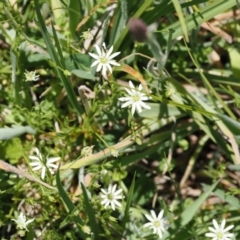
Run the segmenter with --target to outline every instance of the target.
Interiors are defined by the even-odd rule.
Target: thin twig
[[[6,161],[0,160],[0,169],[2,169],[7,172],[11,172],[16,174],[20,177],[24,177],[28,179],[29,181],[36,182],[48,188],[53,190],[57,190],[56,188],[38,179],[26,172],[15,167],[10,164],[5,162]]]

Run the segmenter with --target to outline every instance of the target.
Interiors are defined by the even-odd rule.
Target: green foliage
[[[26,1],[18,0],[0,4],[1,15],[0,38],[0,169],[0,215],[1,239],[20,239],[21,233],[27,239],[156,239],[156,234],[143,225],[148,221],[145,217],[153,209],[157,215],[163,208],[170,225],[162,238],[171,240],[208,239],[205,235],[214,218],[219,223],[226,218],[226,225],[236,225],[231,231],[238,240],[240,233],[239,222],[240,204],[239,200],[240,142],[239,105],[240,45],[238,0],[197,0],[187,1],[171,0],[122,1],[72,0]],[[124,108],[118,98],[128,96],[126,90],[130,79],[137,90],[140,83],[143,87],[142,91],[149,99],[145,102],[150,108],[132,115],[131,106]],[[113,59],[121,66],[112,66],[112,73],[107,69],[107,77],[103,76],[89,53],[96,53],[95,44],[100,47],[103,55],[113,46],[113,52],[122,52]],[[127,25],[130,18],[141,18],[147,25],[146,41],[141,43],[135,42]],[[114,184],[123,192],[117,201],[122,205],[113,211],[110,205],[104,209],[101,196],[103,190]],[[45,179],[40,179],[42,169],[46,166],[48,157],[60,156],[59,166],[52,175],[48,168]],[[33,148],[38,148],[45,162],[37,172],[30,166]],[[28,219],[35,219],[28,226],[29,232],[19,228],[11,219],[15,219],[21,211]],[[106,42],[106,48],[101,46]]]

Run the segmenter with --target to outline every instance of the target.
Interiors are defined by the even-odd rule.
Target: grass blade
[[[53,29],[54,39],[58,50],[58,54],[56,52],[46,27],[44,22],[40,11],[40,7],[38,3],[38,0],[34,0],[36,12],[37,17],[39,22],[39,26],[41,30],[44,39],[48,50],[48,52],[52,60],[56,65],[55,69],[59,78],[61,81],[67,93],[68,98],[72,105],[79,115],[83,114],[83,110],[78,103],[74,91],[70,82],[68,78],[64,75],[63,71],[65,70],[63,57],[61,51],[59,42],[53,27]],[[57,55],[60,54],[60,60]]]
[[[183,226],[190,222],[192,220],[194,216],[197,212],[203,203],[211,193],[217,185],[219,182],[218,180],[217,182],[210,186],[210,188],[205,192],[191,205],[186,209],[183,211],[180,217],[181,221],[181,226]]]
[[[86,212],[89,218],[89,222],[91,229],[91,230],[94,234],[94,238],[97,239],[99,239],[99,231],[98,226],[93,209],[90,203],[90,201],[88,197],[87,191],[84,185],[81,182],[81,186],[83,193],[84,201],[86,208],[85,207],[86,211]]]
[[[68,214],[72,214],[75,209],[75,205],[72,202],[68,195],[63,188],[61,182],[60,178],[59,171],[57,171],[56,176],[57,187],[59,192],[59,194],[63,202],[67,208]],[[82,232],[81,226],[83,226],[83,222],[80,216],[73,216],[75,223],[77,223],[80,234],[83,239],[87,238],[86,237],[86,234]]]
[[[129,216],[130,212],[129,212],[132,199],[132,198],[134,191],[135,183],[135,179],[136,173],[134,173],[133,180],[128,193],[128,197],[127,199],[125,211],[124,210],[123,226],[129,221]]]
[[[180,23],[179,21],[180,25],[181,23],[181,28],[184,36],[187,42],[189,41],[188,34],[187,26],[186,26],[183,14],[179,0],[173,0],[173,3],[176,11],[179,18]]]
[[[202,23],[207,21],[211,19],[215,16],[220,12],[223,12],[237,5],[235,0],[227,0],[229,1],[223,0],[217,0],[219,1],[214,1],[210,3],[205,7],[201,9],[201,14],[198,12],[193,13],[193,14],[186,17],[185,20],[185,24],[187,25],[188,31],[189,31],[195,28],[198,28]],[[162,30],[164,36],[165,35],[169,33],[167,32],[171,29],[175,30],[174,31],[173,35],[173,39],[175,39],[178,37],[183,35],[183,31],[181,27],[181,25],[179,21],[177,21],[166,28]]]

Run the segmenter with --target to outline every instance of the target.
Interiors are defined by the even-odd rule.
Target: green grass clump
[[[8,239],[161,239],[177,240],[239,239],[240,233],[239,223],[240,219],[239,183],[240,159],[239,149],[240,137],[239,111],[240,101],[240,64],[239,4],[237,0],[145,1],[86,1],[82,0],[56,1],[19,1],[0,3],[1,14],[0,49],[1,63],[0,78],[0,230],[1,240]],[[213,228],[220,234],[214,237]],[[228,231],[220,236],[223,229]]]

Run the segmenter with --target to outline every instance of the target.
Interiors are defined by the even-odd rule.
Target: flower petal
[[[157,217],[159,220],[162,219],[164,213],[164,209],[162,209],[158,215],[158,217]]]
[[[121,52],[117,52],[108,57],[109,61],[110,60],[119,55]]]
[[[60,160],[60,157],[52,157],[47,159],[47,163],[52,163]]]
[[[43,166],[39,165],[32,168],[33,171],[37,171],[41,169],[42,167]]]
[[[94,53],[88,53],[91,57],[97,60],[99,60],[99,56]]]
[[[129,84],[130,88],[135,89],[134,85],[133,85],[132,81],[129,81]]]
[[[113,46],[112,45],[108,51],[107,50],[106,57],[109,58],[110,57],[113,50]]]
[[[138,88],[138,89],[140,92],[143,88],[142,84],[140,84]]]
[[[96,72],[102,71],[101,70],[103,66],[100,62],[99,65],[97,67]]]
[[[101,56],[102,55],[100,47],[97,45],[95,45],[95,49],[96,49],[99,56]]]
[[[104,76],[108,75],[106,74],[107,72],[106,65],[102,65],[102,75]]]
[[[40,162],[34,161],[36,162],[30,162],[29,165],[35,167],[33,166],[38,166],[42,167],[42,163]]]
[[[133,104],[131,103],[133,102],[129,101],[125,103],[120,107],[123,108],[128,107],[128,106]]]
[[[98,60],[94,61],[91,65],[91,67],[94,67],[98,64],[100,64],[100,62],[101,61]]]
[[[153,217],[147,214],[145,214],[145,217],[151,222],[155,221],[153,220],[155,219],[151,218]]]
[[[30,156],[29,157],[31,160],[40,161],[42,160],[38,157],[36,156]]]
[[[45,177],[46,171],[46,167],[44,167],[46,166],[42,167],[41,178],[44,179]]]
[[[110,62],[109,60],[109,64],[116,66],[120,66],[122,64],[120,64],[115,61],[111,60]]]
[[[226,221],[227,220],[223,219],[220,226],[221,229],[224,229],[226,222]]]

